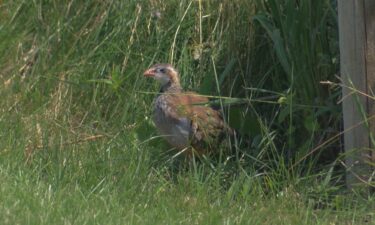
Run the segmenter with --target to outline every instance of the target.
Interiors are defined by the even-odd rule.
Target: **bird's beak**
[[[151,77],[155,76],[155,72],[154,69],[149,69],[145,71],[144,74],[145,77]]]

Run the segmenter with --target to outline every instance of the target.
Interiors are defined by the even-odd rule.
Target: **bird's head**
[[[177,70],[172,66],[169,64],[156,64],[151,67],[144,72],[144,76],[147,77],[151,77],[158,81],[162,86],[164,86],[168,84],[175,85],[180,85],[179,76]]]

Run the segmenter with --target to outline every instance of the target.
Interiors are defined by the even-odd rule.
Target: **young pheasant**
[[[159,133],[174,147],[179,151],[183,151],[187,150],[189,155],[193,149],[200,155],[214,152],[223,139],[228,134],[232,135],[234,131],[224,122],[221,113],[206,105],[209,101],[208,98],[199,95],[193,92],[184,92],[180,84],[179,75],[176,69],[168,64],[156,64],[144,72],[144,77],[151,77],[158,81],[161,85],[160,92],[154,101],[154,111],[153,120]]]

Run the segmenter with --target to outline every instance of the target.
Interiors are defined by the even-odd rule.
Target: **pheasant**
[[[188,155],[194,152],[199,155],[213,153],[218,147],[221,142],[228,134],[233,135],[234,131],[225,123],[219,111],[207,106],[209,99],[194,92],[184,92],[180,84],[179,74],[175,68],[169,64],[156,64],[144,72],[144,77],[151,77],[158,81],[161,85],[160,91],[154,102],[153,121],[160,135],[162,135],[170,145],[181,151],[187,151]]]

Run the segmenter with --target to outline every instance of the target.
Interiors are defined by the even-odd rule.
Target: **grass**
[[[212,1],[70,1],[63,4],[57,1],[19,1],[0,3],[0,199],[0,219],[5,224],[289,224],[372,224],[375,198],[348,191],[344,187],[337,137],[322,145],[340,131],[339,106],[335,105],[340,90],[318,85],[321,80],[333,80],[338,66],[335,7],[330,1],[321,1],[318,8],[307,3],[294,12],[292,1]],[[220,160],[214,158],[187,162],[180,158],[174,158],[167,144],[157,136],[150,118],[152,100],[158,87],[142,78],[142,72],[154,62],[171,62],[180,70],[184,87],[217,97],[225,103],[234,103],[224,108],[228,122],[251,140],[234,155]],[[309,154],[318,145],[319,154]],[[306,19],[306,14],[312,15],[311,20]],[[301,23],[293,24],[294,19]]]
[[[2,180],[8,184],[1,187],[2,201],[2,221],[8,224],[44,224],[49,223],[68,224],[72,223],[109,224],[173,224],[177,223],[190,224],[216,224],[220,223],[237,224],[289,224],[302,223],[306,224],[329,223],[355,222],[360,223],[359,219],[363,211],[357,210],[348,215],[346,210],[313,210],[311,205],[304,203],[295,196],[285,196],[267,199],[247,194],[246,199],[230,200],[227,193],[208,193],[206,182],[200,184],[194,183],[193,179],[182,181],[177,185],[172,185],[166,181],[156,180],[157,175],[152,174],[141,183],[132,187],[116,184],[112,181],[105,179],[90,190],[85,189],[74,183],[66,184],[61,187],[54,187],[43,182],[32,182],[21,174],[10,179],[2,174]]]

